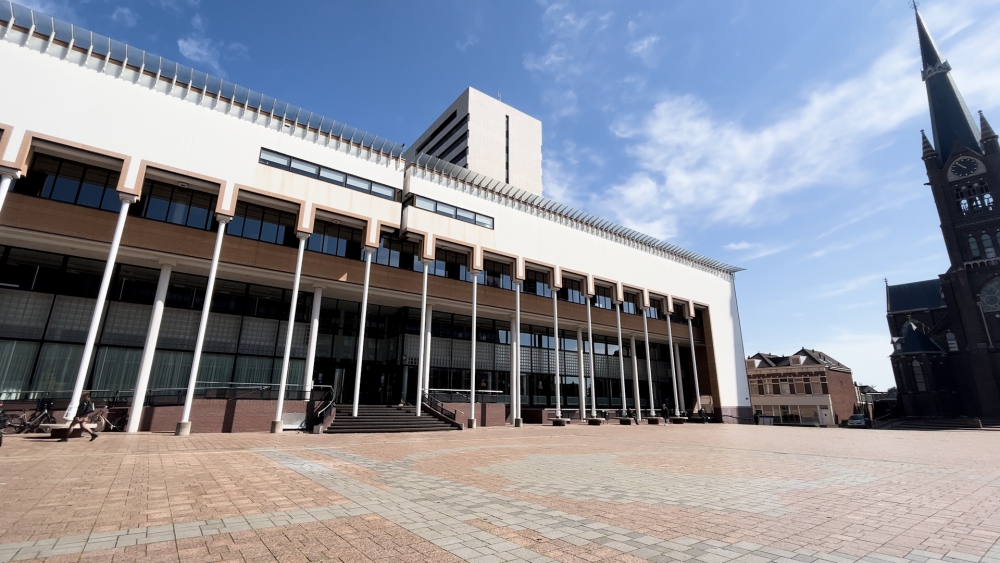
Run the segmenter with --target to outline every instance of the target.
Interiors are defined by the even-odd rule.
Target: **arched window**
[[[984,233],[981,238],[982,242],[983,250],[987,259],[996,258],[996,253],[993,244],[992,239],[989,235]]]
[[[980,258],[980,252],[975,237],[971,236],[969,238],[969,243],[971,254],[973,258]]]
[[[956,337],[954,333],[949,331],[946,335],[947,345],[949,351],[958,351],[959,349]]]
[[[912,367],[914,378],[918,392],[922,392],[926,391],[926,384],[925,382],[921,364],[918,360],[913,360]]]
[[[1000,277],[996,277],[985,284],[980,291],[980,301],[983,312],[996,312],[1000,311]]]

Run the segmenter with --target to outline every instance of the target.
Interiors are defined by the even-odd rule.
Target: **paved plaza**
[[[0,454],[0,561],[443,561],[499,562],[503,561],[751,563],[1000,563],[1000,433],[979,431],[914,432],[714,425],[486,428],[471,431],[400,435],[219,434],[190,436],[105,434],[93,443],[80,438],[67,444],[31,437],[6,437]]]

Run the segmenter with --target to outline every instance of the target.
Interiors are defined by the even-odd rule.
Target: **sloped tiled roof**
[[[886,289],[887,293],[887,312],[892,313],[919,310],[926,310],[944,308],[946,304],[942,295],[940,281],[939,279],[928,280],[896,285],[888,285]]]

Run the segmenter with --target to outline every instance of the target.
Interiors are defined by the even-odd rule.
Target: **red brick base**
[[[252,400],[194,399],[190,415],[192,433],[269,432],[275,414],[276,400]],[[182,414],[183,406],[146,406],[143,410],[139,431],[162,432],[174,432]],[[291,413],[304,413],[309,412],[307,401],[285,401],[284,412]]]

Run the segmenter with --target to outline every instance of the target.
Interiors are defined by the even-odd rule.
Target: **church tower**
[[[1000,417],[1000,202],[995,201],[992,190],[1000,186],[1000,150],[995,133],[980,111],[978,124],[965,104],[952,76],[950,63],[941,56],[918,11],[916,21],[922,63],[921,76],[926,88],[931,125],[931,139],[922,131],[922,155],[938,213],[950,264],[948,271],[940,277],[940,294],[947,308],[945,315],[923,323],[925,334],[940,343],[941,353],[912,359],[894,366],[900,387],[905,387],[908,370],[919,370],[925,381],[919,387],[925,391],[912,393],[913,415],[955,415]],[[913,326],[919,325],[913,312],[905,315]],[[926,373],[935,373],[934,381],[927,381]],[[957,400],[944,401],[946,391]]]

